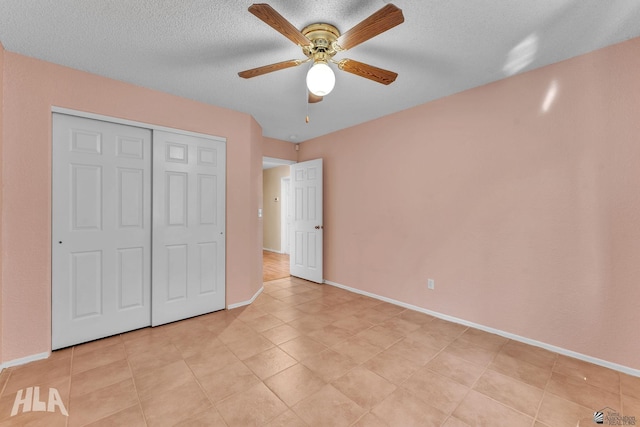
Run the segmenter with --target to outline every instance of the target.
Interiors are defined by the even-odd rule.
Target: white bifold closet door
[[[152,322],[154,326],[225,308],[225,195],[225,144],[201,138],[158,131],[154,131],[153,226],[153,271]]]
[[[152,325],[157,325],[225,308],[225,141],[159,131],[60,114],[53,114],[52,184],[52,348],[56,349]]]
[[[59,114],[53,114],[52,187],[52,348],[56,349],[150,325],[151,319],[151,139],[151,130]]]

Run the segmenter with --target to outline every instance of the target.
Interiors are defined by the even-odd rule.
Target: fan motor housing
[[[312,47],[303,47],[303,52],[306,56],[314,59],[314,60],[326,61],[337,53],[334,44],[340,35],[339,31],[335,26],[324,23],[316,23],[306,27],[300,32],[312,42]]]

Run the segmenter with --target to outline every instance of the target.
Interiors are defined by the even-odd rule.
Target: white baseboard
[[[257,297],[263,292],[265,286],[261,286],[259,290],[254,294],[252,298],[246,301],[241,302],[227,305],[227,309],[229,310],[245,306],[250,304],[254,302]]]
[[[48,358],[52,354],[49,352],[32,355],[0,364],[0,372],[4,369],[25,364],[31,362]],[[259,290],[253,295],[251,299],[241,302],[228,305],[227,308],[229,310],[236,308],[242,307],[250,304],[254,302],[257,297],[263,292],[265,286],[261,286]]]
[[[52,354],[49,352],[32,355],[0,364],[0,372],[4,369],[25,364],[31,362],[48,358]],[[242,307],[250,304],[254,302],[257,297],[263,292],[265,286],[261,286],[259,290],[254,294],[250,300],[228,305],[227,309],[232,309]]]
[[[524,337],[444,314],[382,296],[327,280],[323,283],[355,293],[366,296],[439,318],[448,321],[481,330],[510,339],[541,348],[560,354],[614,370],[640,378],[640,370],[579,353],[549,344]],[[51,352],[43,353],[32,355],[0,364],[0,372],[4,369],[48,358]],[[230,310],[252,304],[256,299],[264,290],[264,286],[261,286],[259,290],[249,300],[228,305],[226,309]]]
[[[275,253],[280,254],[284,254],[284,252],[282,251],[277,250],[269,248],[264,248],[263,246],[263,251],[266,251]]]
[[[41,353],[32,355],[0,364],[0,372],[5,369],[8,368],[21,365],[40,360],[47,359],[51,354],[50,352]]]
[[[396,305],[409,309],[427,314],[444,320],[481,330],[510,339],[541,348],[560,354],[628,374],[633,376],[640,377],[640,370],[579,353],[549,344],[524,337],[451,316],[409,304],[389,298],[364,291],[327,280],[323,280],[326,284]]]

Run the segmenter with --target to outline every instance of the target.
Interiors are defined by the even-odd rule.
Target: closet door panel
[[[218,310],[225,308],[225,143],[221,141],[154,130],[153,235],[153,272],[152,325],[158,325]]]
[[[151,296],[151,130],[61,114],[53,114],[52,167],[52,348],[57,349],[150,325]]]

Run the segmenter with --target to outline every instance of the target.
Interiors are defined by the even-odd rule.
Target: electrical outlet
[[[428,279],[428,289],[433,290],[435,289],[435,280],[433,279]]]

